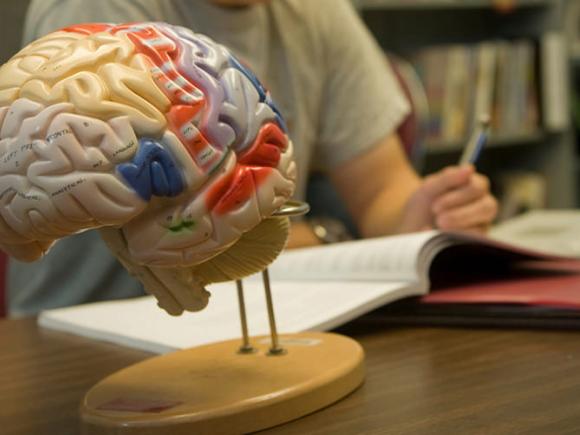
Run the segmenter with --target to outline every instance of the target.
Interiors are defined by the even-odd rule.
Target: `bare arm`
[[[409,165],[402,150],[397,136],[393,135],[388,137],[384,146],[378,146],[355,160],[343,165],[330,175],[342,196],[347,199],[347,205],[364,237],[369,237],[397,232],[402,210],[410,195],[416,190],[420,183],[420,179]],[[320,244],[319,240],[306,222],[300,221],[292,223],[288,244],[288,248],[295,248]],[[367,175],[376,172],[381,176],[367,180]],[[386,209],[383,204],[390,204]],[[406,186],[402,190],[399,185]]]
[[[476,172],[472,166],[451,166],[421,179],[411,166],[397,136],[394,134],[387,137],[369,151],[338,167],[329,175],[345,202],[363,237],[371,237],[429,229],[435,226],[440,229],[485,232],[497,214],[497,202],[490,192],[488,178]],[[312,246],[320,242],[306,222],[297,222],[292,225],[288,247]]]
[[[287,248],[297,248],[317,245],[321,243],[308,223],[304,221],[296,221],[291,224],[289,237],[287,245]]]
[[[397,136],[390,134],[385,140],[369,151],[335,169],[331,174],[331,178],[345,202],[363,237],[370,237],[401,232],[404,222],[402,222],[404,208],[412,194],[420,187],[421,180],[411,167],[407,159]]]
[[[363,237],[369,237],[428,229],[436,225],[439,229],[477,231],[485,231],[497,214],[497,202],[490,192],[488,178],[475,172],[472,166],[450,166],[436,173],[421,179],[410,165],[398,137],[394,134],[387,137],[369,151],[338,167],[331,174],[331,178],[343,198]]]

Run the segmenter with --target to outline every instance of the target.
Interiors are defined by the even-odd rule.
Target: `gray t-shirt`
[[[307,177],[309,169],[329,170],[369,149],[395,130],[409,110],[409,106],[385,60],[382,52],[359,18],[348,0],[278,0],[242,9],[226,9],[202,0],[33,0],[27,15],[24,42],[29,42],[45,34],[74,23],[92,22],[162,21],[183,26],[207,35],[228,47],[248,64],[269,90],[286,120],[295,148],[295,156],[298,168],[297,198],[304,198]],[[11,261],[9,271],[9,307],[12,314],[25,314],[48,308],[142,294],[141,285],[128,276],[109,253],[95,230],[61,240],[41,261],[30,264]]]

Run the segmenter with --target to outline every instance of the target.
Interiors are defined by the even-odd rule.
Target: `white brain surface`
[[[32,261],[43,255],[57,239],[97,227],[118,259],[158,298],[159,304],[171,314],[199,310],[208,303],[204,284],[252,273],[274,259],[286,240],[287,222],[269,218],[293,193],[296,170],[284,122],[269,94],[252,73],[225,48],[201,34],[163,23],[135,23],[127,24],[84,24],[62,29],[31,43],[0,68],[0,248],[21,260]]]

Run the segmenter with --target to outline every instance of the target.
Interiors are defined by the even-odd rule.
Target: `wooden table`
[[[364,385],[339,403],[309,416],[261,433],[266,434],[548,434],[580,434],[580,332],[475,329],[411,328],[378,326],[363,317],[340,331],[358,339],[366,350],[368,374]],[[123,367],[148,357],[147,353],[38,328],[34,319],[0,320],[0,434],[68,435],[78,433],[78,403],[87,389],[103,377]]]

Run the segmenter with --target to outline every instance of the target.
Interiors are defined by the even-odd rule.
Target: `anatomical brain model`
[[[31,261],[41,257],[57,239],[91,228],[99,228],[105,241],[124,266],[156,296],[160,306],[172,314],[205,308],[209,294],[203,287],[210,282],[236,279],[262,269],[282,250],[287,237],[287,220],[269,217],[293,194],[295,166],[284,123],[265,88],[223,46],[183,28],[160,23],[135,23],[122,25],[94,24],[72,26],[48,35],[27,46],[0,69],[0,247],[20,260]]]

